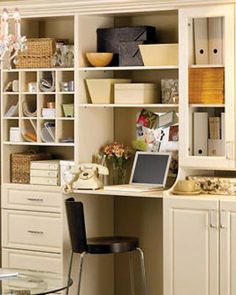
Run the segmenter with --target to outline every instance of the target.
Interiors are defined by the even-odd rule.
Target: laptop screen
[[[137,152],[135,157],[131,176],[130,183],[141,184],[148,184],[161,185],[164,187],[165,185],[169,168],[170,160],[171,157],[169,153],[155,153]]]

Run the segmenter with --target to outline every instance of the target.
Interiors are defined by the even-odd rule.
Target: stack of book
[[[55,185],[55,186],[59,184],[59,173],[60,161],[58,160],[44,160],[42,161],[31,161],[30,166],[30,184],[49,185]]]

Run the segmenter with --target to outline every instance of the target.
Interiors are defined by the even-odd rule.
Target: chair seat
[[[138,238],[134,237],[128,237],[112,236],[108,236],[106,237],[95,237],[87,239],[87,245],[88,247],[87,252],[91,254],[102,254],[117,253],[121,253],[135,250],[139,246],[139,242]]]

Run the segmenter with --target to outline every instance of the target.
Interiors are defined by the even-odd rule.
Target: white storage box
[[[57,160],[43,160],[41,161],[31,161],[30,164],[30,169],[47,170],[59,170],[59,162],[61,161]]]
[[[30,176],[30,184],[47,185],[53,185],[57,186],[58,184],[58,177],[38,177]]]
[[[86,81],[88,88],[91,100],[93,104],[107,104],[114,103],[114,84],[117,83],[129,83],[132,81],[129,79],[86,79]]]
[[[178,64],[178,44],[146,44],[142,45],[139,45],[140,50],[144,65],[145,66],[177,66]]]
[[[126,84],[115,84],[115,104],[128,104],[157,103],[158,101],[157,92],[157,88],[156,84],[152,83],[130,83]]]

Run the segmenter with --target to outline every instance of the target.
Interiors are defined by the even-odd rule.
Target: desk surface
[[[84,194],[99,195],[118,196],[140,197],[155,198],[163,198],[163,196],[166,191],[161,190],[145,192],[139,192],[121,191],[116,190],[118,191],[110,190],[112,191],[101,189],[97,189],[99,190],[73,190],[73,193],[78,194]]]
[[[2,295],[10,294],[19,295],[38,295],[54,293],[67,288],[68,284],[68,277],[53,273],[47,272],[36,271],[17,269],[8,269],[2,268],[0,271],[3,270],[6,274],[9,270],[9,274],[10,273],[14,272],[18,274],[16,276],[2,277],[0,279],[1,292],[0,293]],[[72,280],[70,280],[69,285],[70,287],[72,284]]]

